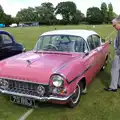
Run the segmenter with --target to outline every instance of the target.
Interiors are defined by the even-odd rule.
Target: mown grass
[[[40,108],[34,109],[33,113],[26,119],[29,120],[120,120],[120,91],[119,89],[117,93],[106,92],[102,89],[106,86],[109,85],[111,76],[110,77],[110,73],[111,65],[109,64],[105,70],[105,71],[100,72],[89,86],[88,89],[88,94],[84,95],[81,100],[80,104],[76,108],[72,109],[67,108],[67,107],[62,105],[42,104],[41,103]],[[14,35],[16,40],[21,43],[29,50],[33,49],[34,46],[38,38],[43,32],[51,30],[54,30],[54,28],[61,29],[91,29],[99,33],[102,37],[103,38],[105,38],[114,30],[111,25],[99,25],[94,28],[92,26],[80,25],[78,26],[44,26],[29,28],[6,28],[4,29],[8,31]],[[0,119],[3,120],[16,120],[23,114],[28,110],[28,108],[10,103],[8,98],[5,97],[1,95],[0,98]],[[113,40],[115,38],[116,32],[115,32],[108,38]],[[111,47],[111,52],[112,58],[114,54],[113,45]]]

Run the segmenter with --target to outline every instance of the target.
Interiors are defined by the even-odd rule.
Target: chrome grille
[[[40,96],[37,92],[37,88],[40,84],[41,85],[41,84],[26,82],[13,80],[5,79],[6,80],[9,82],[9,86],[7,90],[11,92],[21,93],[24,94],[36,96]],[[49,91],[49,86],[47,85],[42,85],[45,89],[45,92],[44,96],[47,96]]]

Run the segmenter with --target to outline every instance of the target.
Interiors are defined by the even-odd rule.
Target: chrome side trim
[[[63,64],[60,68],[56,69],[53,73],[59,73],[59,71],[66,67],[69,63],[75,59],[78,59],[82,56],[78,56],[73,58],[68,62]]]
[[[43,101],[55,100],[56,101],[63,101],[63,102],[67,101],[72,97],[73,93],[66,97],[60,97],[51,95],[50,97],[41,97],[35,96],[24,94],[12,92],[5,90],[0,89],[0,92],[3,94],[14,95],[18,96],[31,98],[36,100]]]

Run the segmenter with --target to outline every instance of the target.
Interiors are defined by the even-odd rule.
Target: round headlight
[[[0,80],[0,88],[5,89],[7,89],[9,86],[9,84],[7,80],[1,79]]]
[[[56,87],[59,87],[63,85],[64,81],[63,77],[62,77],[58,75],[54,75],[52,78],[53,85]]]
[[[43,96],[45,92],[45,88],[43,86],[39,85],[37,88],[37,93],[41,96]]]

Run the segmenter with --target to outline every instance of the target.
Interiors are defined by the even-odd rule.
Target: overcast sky
[[[114,12],[117,12],[115,13],[120,14],[120,0],[1,0],[0,3],[1,4],[3,8],[5,13],[10,14],[13,16],[15,16],[18,11],[22,8],[27,8],[28,6],[35,7],[33,6],[38,6],[42,3],[44,2],[48,2],[48,1],[52,3],[53,3],[54,7],[55,6],[60,2],[65,1],[72,1],[76,3],[78,9],[82,11],[85,15],[86,13],[87,8],[91,7],[96,6],[100,8],[101,3],[104,2],[108,3],[111,2],[114,8]]]

